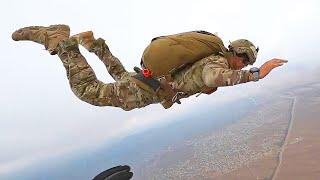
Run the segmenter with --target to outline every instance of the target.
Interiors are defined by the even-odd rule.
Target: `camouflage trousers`
[[[114,78],[115,82],[113,83],[104,83],[98,80],[93,70],[80,52],[78,47],[78,43],[76,39],[70,38],[59,43],[58,50],[58,55],[62,62],[67,72],[67,77],[73,93],[81,100],[96,106],[108,106],[119,107],[127,111],[137,108],[141,108],[150,104],[159,102],[158,98],[152,94],[138,87],[136,83],[132,81],[132,78],[129,72],[127,72],[119,60],[119,59],[112,55],[104,40],[100,38],[94,41],[94,46],[91,51],[96,54],[105,65],[110,75]]]

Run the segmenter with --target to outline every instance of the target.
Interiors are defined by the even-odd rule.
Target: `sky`
[[[206,0],[190,1],[174,0],[151,1],[144,0],[138,1],[129,0],[111,1],[84,0],[72,1],[54,0],[56,1],[30,0],[26,1],[8,0],[2,2],[0,9],[1,27],[0,31],[1,37],[0,47],[2,56],[0,70],[2,81],[0,91],[0,175],[12,173],[39,161],[69,153],[78,152],[84,149],[96,148],[105,144],[154,126],[172,121],[171,117],[191,111],[195,111],[205,105],[220,105],[229,101],[233,101],[244,96],[249,96],[262,90],[264,86],[269,87],[283,86],[277,77],[286,78],[292,81],[298,80],[303,81],[309,78],[298,73],[318,66],[318,58],[320,54],[318,48],[320,24],[320,2],[316,0],[307,0],[303,1],[293,0],[288,1],[274,0],[265,1],[245,0],[240,1],[234,0],[224,1]],[[202,95],[198,98],[193,97],[182,101],[184,104],[165,110],[159,105],[153,105],[128,112],[112,107],[95,107],[80,101],[70,90],[63,66],[56,56],[50,56],[41,45],[30,42],[14,42],[11,38],[11,33],[17,29],[25,26],[38,25],[48,26],[52,24],[68,24],[71,28],[71,34],[92,30],[96,37],[101,37],[105,39],[113,54],[118,57],[129,71],[138,65],[143,51],[153,37],[193,30],[205,30],[219,35],[227,46],[229,41],[241,38],[247,38],[261,48],[255,66],[260,67],[265,61],[275,57],[287,59],[289,63],[273,72],[259,83],[242,85],[234,87],[223,88],[211,96]],[[95,71],[98,78],[106,83],[113,81],[98,58],[81,48],[81,50]]]

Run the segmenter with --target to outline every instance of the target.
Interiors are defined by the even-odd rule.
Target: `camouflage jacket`
[[[197,93],[201,93],[204,88],[216,88],[224,86],[230,86],[251,81],[253,75],[247,70],[232,70],[226,58],[218,55],[211,55],[195,63],[184,68],[173,75],[174,83],[173,81],[173,86],[180,91],[187,93],[185,97],[188,97]]]

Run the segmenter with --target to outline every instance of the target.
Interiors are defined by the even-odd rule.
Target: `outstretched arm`
[[[202,76],[202,78],[206,86],[211,87],[215,87],[230,86],[238,84],[245,83],[251,81],[253,81],[253,75],[247,70],[233,70],[229,69],[227,65],[221,61],[216,57],[213,58],[215,58],[213,62],[208,64],[204,66]],[[263,64],[260,68],[259,80],[260,79],[262,79],[271,72],[271,70],[275,68],[283,65],[283,64],[288,62],[287,60],[279,59],[275,58],[273,59],[268,61]]]
[[[252,75],[249,71],[245,70],[235,70],[229,69],[228,64],[227,66],[226,61],[224,58],[217,56],[209,56],[210,60],[204,67],[202,73],[202,78],[204,82],[205,85],[209,87],[215,87],[230,86],[247,82],[254,80]]]

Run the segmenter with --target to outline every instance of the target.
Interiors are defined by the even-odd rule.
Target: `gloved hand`
[[[130,172],[130,166],[126,165],[122,166],[117,166],[104,171],[99,174],[92,179],[95,180],[130,180],[132,178],[133,174],[134,173]]]

